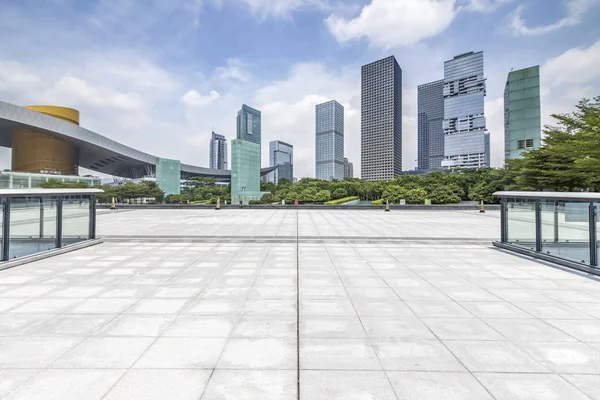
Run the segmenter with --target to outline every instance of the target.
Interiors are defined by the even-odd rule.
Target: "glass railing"
[[[598,266],[599,234],[597,220],[597,212],[600,201],[600,193],[542,192],[497,192],[496,196],[501,198],[501,241],[495,245],[539,258],[588,271],[589,267],[594,269]]]
[[[0,255],[3,262],[66,246],[88,240],[95,239],[96,225],[96,195],[103,192],[97,189],[1,189],[0,194],[0,205],[2,209],[2,215],[0,219]]]

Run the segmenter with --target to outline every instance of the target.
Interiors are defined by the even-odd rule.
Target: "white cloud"
[[[550,24],[541,26],[529,27],[523,18],[522,14],[525,8],[522,4],[510,15],[511,24],[514,35],[523,36],[530,36],[541,35],[567,27],[581,24],[583,18],[588,11],[595,7],[600,6],[600,0],[564,0],[564,4],[566,9],[566,16],[559,20]]]
[[[495,10],[502,5],[512,2],[514,0],[467,0],[466,7],[466,11],[481,12],[490,12]]]
[[[600,79],[600,40],[586,48],[584,47],[573,48],[558,56],[550,59],[544,64],[542,69],[544,78],[549,85],[554,86],[564,84],[572,84],[588,82],[595,79]]]
[[[145,106],[142,98],[139,94],[130,92],[122,92],[109,88],[101,86],[96,86],[85,80],[74,76],[63,76],[48,93],[48,97],[53,97],[57,100],[66,99],[71,103],[86,104],[96,107],[113,108],[128,111],[138,111],[144,109]]]
[[[0,92],[10,92],[27,90],[31,90],[41,85],[41,80],[35,73],[19,63],[12,61],[0,61]]]
[[[240,60],[235,58],[231,58],[227,60],[227,65],[225,66],[216,68],[215,73],[215,77],[222,80],[229,80],[245,82],[249,81],[251,77],[250,73],[247,70],[247,65]]]
[[[248,5],[254,13],[261,15],[263,17],[287,17],[292,12],[304,9],[309,9],[313,8],[320,9],[324,9],[329,7],[328,0],[238,0]]]
[[[189,106],[198,107],[206,106],[211,104],[218,99],[219,99],[220,95],[217,91],[211,90],[208,95],[202,95],[195,90],[189,90],[180,100],[185,104]]]
[[[412,45],[426,38],[433,37],[444,31],[454,19],[458,11],[455,7],[456,0],[373,0],[370,4],[365,6],[358,17],[349,19],[332,14],[326,21],[329,29],[340,43],[365,37],[372,45],[388,50],[395,47]]]

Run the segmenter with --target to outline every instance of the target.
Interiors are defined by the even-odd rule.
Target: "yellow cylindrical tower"
[[[51,135],[28,128],[15,128],[12,133],[12,171],[19,172],[44,173],[67,175],[78,175],[78,168],[79,152],[77,147],[70,143]],[[25,108],[57,118],[79,126],[79,111],[71,108],[52,106],[26,106]]]

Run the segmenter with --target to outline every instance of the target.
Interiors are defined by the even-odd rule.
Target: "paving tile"
[[[290,316],[242,316],[237,322],[231,334],[232,337],[263,338],[297,338],[297,321],[296,317]]]
[[[388,371],[464,371],[464,367],[460,364],[456,358],[440,341],[434,340],[414,340],[410,341],[374,341],[373,345],[382,364],[384,369]]]
[[[566,374],[561,376],[569,382],[578,389],[594,400],[600,400],[600,375],[584,375],[570,374]]]
[[[88,315],[62,314],[54,317],[41,324],[35,326],[27,330],[26,333],[32,336],[77,336],[81,337],[90,336],[112,320],[115,316],[111,315]]]
[[[137,337],[156,337],[160,336],[173,320],[175,316],[153,315],[145,315],[141,316],[133,315],[122,315],[117,317],[95,333],[95,336],[119,336],[124,337],[128,336]]]
[[[488,319],[499,318],[508,318],[512,319],[521,318],[527,319],[533,316],[509,303],[505,302],[461,302],[460,304],[474,315],[480,318]]]
[[[61,356],[80,342],[83,338],[65,337],[50,338],[44,337],[26,337],[20,337],[0,338],[0,368],[44,368],[53,361]]]
[[[396,400],[397,398],[384,372],[372,371],[310,371],[302,370],[300,374],[300,384],[301,400],[346,400],[351,399],[374,400]]]
[[[245,369],[249,370],[260,369],[274,369],[278,370],[289,369],[296,369],[297,365],[297,348],[295,339],[273,338],[231,338],[227,343],[217,365],[216,369]]]
[[[600,342],[600,320],[545,320],[551,325],[579,340],[585,342]]]
[[[297,371],[258,370],[250,371],[238,370],[215,370],[207,386],[204,394],[202,400],[293,400],[297,399]]]
[[[484,321],[509,340],[516,342],[534,342],[538,341],[553,342],[563,342],[576,341],[576,339],[562,331],[547,323],[553,320],[525,319],[489,319]]]
[[[433,332],[439,339],[446,340],[505,340],[504,337],[484,322],[475,318],[427,318],[422,320]]]
[[[474,316],[470,312],[459,304],[451,301],[406,301],[406,305],[417,315],[422,318],[434,317],[455,318],[466,318]]]
[[[193,369],[211,369],[215,367],[227,340],[223,338],[158,338],[133,366],[133,368],[170,368]]]
[[[66,313],[81,314],[119,314],[140,300],[139,299],[131,298],[91,298],[66,311]]]
[[[124,313],[129,314],[144,314],[165,315],[167,314],[172,315],[176,314],[188,303],[188,299],[151,299],[147,298],[141,300],[131,307],[127,309]]]
[[[307,316],[300,319],[300,338],[332,338],[355,339],[362,339],[366,338],[365,331],[358,317],[331,317]]]
[[[133,338],[113,337],[99,337],[97,338],[88,338],[51,364],[50,368],[110,368],[114,369],[119,368],[130,368],[134,363],[148,348],[152,343],[154,339],[138,337]]]
[[[198,400],[202,394],[211,375],[211,371],[195,370],[141,369],[132,369],[127,372],[102,400],[128,400],[133,399],[156,400],[172,399],[183,400]]]
[[[566,342],[562,343],[550,342],[533,342],[521,344],[521,347],[531,355],[535,359],[556,373],[565,373],[600,374],[600,352],[595,348],[579,342]]]
[[[415,317],[415,313],[405,303],[400,301],[388,302],[374,302],[368,301],[364,302],[358,301],[354,301],[354,305],[360,318],[367,317],[382,317],[405,318]]]
[[[512,343],[508,342],[494,341],[446,341],[445,343],[453,353],[470,371],[475,372],[537,372],[535,373],[551,372],[542,363],[538,362],[527,353]]]
[[[300,369],[323,370],[381,370],[381,365],[373,348],[368,341],[356,339],[305,339],[303,337],[300,341]]]
[[[385,317],[362,317],[361,319],[368,337],[372,339],[387,340],[427,339],[435,339],[434,335],[428,327],[418,318],[392,319]]]
[[[124,370],[65,369],[61,370],[45,370],[36,375],[4,399],[17,400],[77,400],[81,399],[92,400],[100,400],[125,372]]]
[[[0,369],[0,398],[6,395],[10,392],[14,390],[34,375],[40,371],[35,369]]]
[[[349,300],[300,300],[300,314],[303,316],[311,316],[309,315],[318,316],[356,316],[356,312],[352,304]]]
[[[229,315],[227,316],[200,315],[188,314],[177,317],[167,329],[163,333],[163,337],[202,337],[225,338],[230,336],[238,316]]]
[[[558,376],[550,374],[510,374],[476,373],[475,375],[492,394],[498,400],[551,400],[560,399],[589,400],[589,398],[580,391]]]
[[[470,373],[456,372],[406,372],[388,371],[387,374],[399,399],[406,400],[492,400],[494,399],[484,387]]]

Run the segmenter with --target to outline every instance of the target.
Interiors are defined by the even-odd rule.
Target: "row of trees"
[[[394,204],[403,199],[410,203],[423,203],[427,198],[434,204],[456,203],[468,200],[492,203],[498,201],[492,193],[502,190],[600,191],[600,96],[592,100],[584,99],[576,106],[576,111],[569,114],[552,115],[558,122],[558,126],[546,126],[544,131],[545,139],[541,148],[527,152],[522,160],[510,160],[503,169],[467,169],[451,171],[435,171],[424,177],[412,175],[403,175],[391,180],[374,182],[355,179],[331,182],[305,178],[294,184],[287,179],[280,179],[279,184],[261,183],[261,191],[270,192],[262,197],[261,203],[293,202],[297,200],[301,203],[322,203],[355,195],[365,201],[388,200]],[[193,178],[187,182],[180,195],[167,196],[166,201],[172,203],[216,203],[217,199],[230,202],[230,187],[216,184],[214,178]],[[155,182],[143,182],[139,184],[129,182],[121,186],[100,186],[106,193],[98,197],[108,202],[113,197],[118,199],[153,198],[162,201],[163,192],[157,187]],[[43,187],[74,187],[51,180]],[[75,187],[88,187],[84,184],[75,184]]]
[[[149,201],[162,202],[165,193],[157,186],[156,182],[148,181],[144,181],[138,184],[131,182],[127,182],[120,186],[98,185],[91,187],[103,190],[105,193],[98,194],[97,198],[99,202],[104,203],[111,202],[114,197],[116,201],[123,203],[135,201],[139,199],[151,199]],[[54,179],[50,179],[41,185],[42,188],[90,188],[90,186],[84,182],[74,183],[65,183]]]

